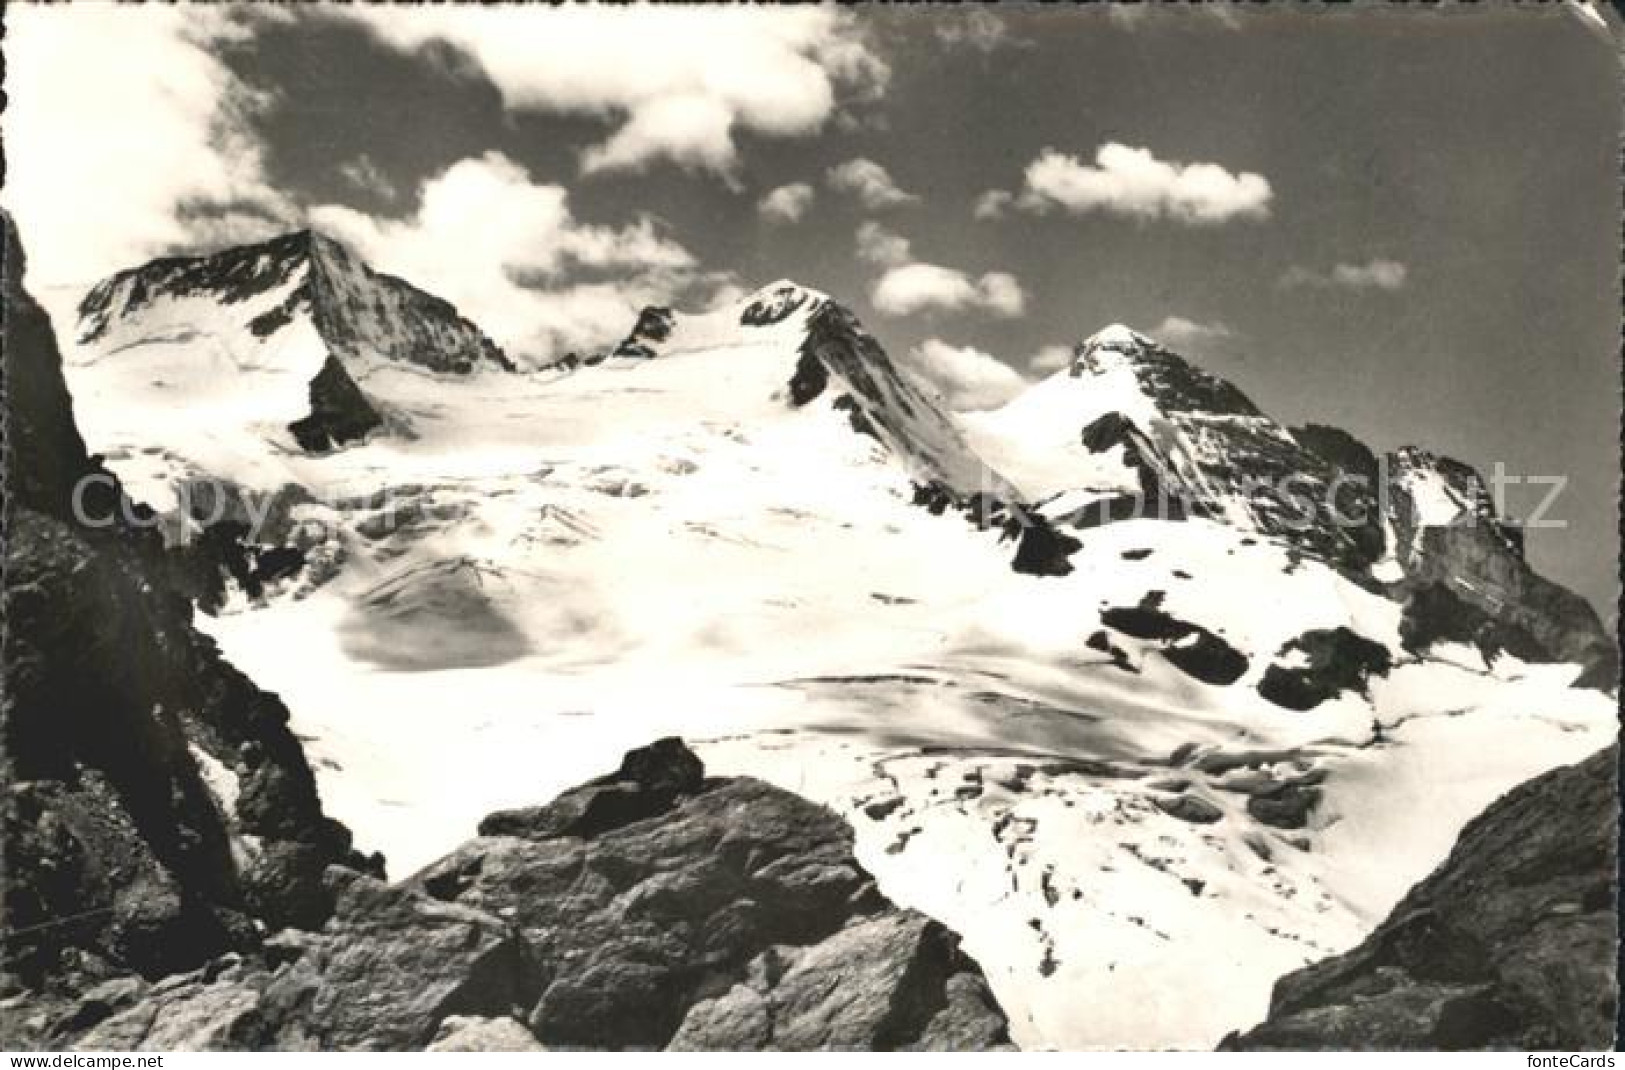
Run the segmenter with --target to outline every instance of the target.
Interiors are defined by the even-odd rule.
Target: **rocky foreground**
[[[1618,750],[1616,745],[1575,766],[1555,770],[1513,789],[1466,827],[1447,860],[1408,894],[1371,936],[1351,951],[1294,972],[1277,983],[1268,1020],[1244,1034],[1225,1039],[1229,1050],[1479,1050],[1602,1050],[1614,1047],[1617,999],[1616,963],[1599,949],[1617,947]]]
[[[1006,1023],[977,967],[942,925],[886,901],[853,856],[850,828],[826,809],[749,778],[706,778],[699,760],[677,739],[628,753],[619,771],[570,790],[543,808],[492,814],[476,839],[397,887],[337,866],[328,872],[338,906],[320,931],[285,930],[255,949],[223,955],[197,970],[150,984],[128,975],[94,988],[42,1029],[49,1046],[99,1050],[536,1050],[546,1048],[793,1050],[988,1049],[1008,1046]]]

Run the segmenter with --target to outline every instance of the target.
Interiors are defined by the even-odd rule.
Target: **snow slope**
[[[1610,698],[1566,686],[1575,669],[1401,649],[1401,605],[1274,534],[1256,512],[1225,509],[1177,523],[1138,518],[1079,531],[1066,576],[1018,574],[1008,533],[914,504],[921,484],[1004,498],[1112,493],[1134,485],[1120,454],[1072,450],[1080,429],[1111,410],[1149,431],[1161,419],[1211,468],[1223,459],[1225,419],[1247,422],[1246,441],[1277,435],[1265,417],[1207,410],[1181,423],[1132,362],[1140,337],[1112,331],[1081,347],[1100,358],[1076,378],[1064,373],[969,427],[898,371],[844,308],[809,289],[778,282],[732,306],[696,317],[651,309],[616,350],[573,366],[517,375],[487,361],[456,375],[403,359],[352,362],[355,383],[402,428],[312,456],[276,434],[312,370],[309,336],[291,333],[255,349],[237,328],[243,311],[176,298],[81,346],[67,370],[87,440],[158,507],[177,476],[212,471],[255,491],[302,488],[292,513],[309,566],[265,599],[202,622],[237,666],[287,700],[317,769],[325,805],[402,876],[464,840],[487,811],[541,801],[659,734],[683,734],[717,774],[757,774],[847,814],[884,891],[961,931],[1028,1047],[1204,1047],[1261,1019],[1278,975],[1360,940],[1487,802],[1520,780],[1599,748],[1614,730]],[[1343,627],[1384,646],[1397,661],[1387,674],[1302,712],[1265,702],[1256,685],[1284,645],[1308,630]],[[1246,660],[1231,683],[1207,683],[1180,667],[1180,639],[1138,638],[1108,623],[1145,608],[1207,630]]]

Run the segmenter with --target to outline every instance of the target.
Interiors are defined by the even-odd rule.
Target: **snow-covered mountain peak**
[[[77,341],[66,356],[69,369],[88,369],[73,385],[80,419],[87,434],[110,447],[140,448],[148,457],[124,473],[135,491],[164,513],[174,496],[177,472],[211,472],[250,487],[276,486],[287,480],[274,459],[281,452],[323,454],[389,429],[408,431],[412,416],[379,397],[372,380],[392,370],[451,377],[513,368],[499,347],[451,305],[400,279],[374,271],[342,243],[308,230],[206,255],[161,258],[117,274],[92,287],[80,302]]]
[[[339,241],[315,231],[302,230],[203,256],[161,258],[114,275],[93,287],[79,304],[78,345],[103,352],[145,343],[176,331],[212,334],[228,346],[249,345],[248,339],[226,337],[243,331],[261,344],[305,318],[337,357],[347,361],[382,359],[413,363],[440,372],[467,372],[477,366],[513,367],[501,350],[450,304],[395,277],[376,272]]]
[[[1085,352],[1101,349],[1109,349],[1126,352],[1156,345],[1154,340],[1124,324],[1114,322],[1092,335],[1082,343],[1081,350]]]
[[[675,376],[684,368],[691,389],[704,395],[706,409],[731,397],[735,416],[744,421],[766,401],[770,411],[834,409],[851,432],[879,442],[916,483],[939,485],[961,499],[983,491],[1013,501],[1014,489],[968,447],[954,419],[933,396],[900,370],[852,311],[816,290],[782,278],[732,302],[695,314],[656,305],[642,309],[629,335],[605,357],[586,361],[583,374],[625,372],[646,375],[658,367]]]
[[[609,355],[613,358],[646,359],[720,347],[737,349],[776,344],[796,345],[805,337],[810,319],[830,300],[825,294],[782,278],[741,298],[700,313],[679,312],[664,306],[648,306],[641,311],[631,332]]]
[[[751,326],[763,326],[782,321],[788,316],[799,313],[803,317],[812,315],[828,298],[825,294],[788,279],[781,279],[760,288],[745,298],[740,304],[740,323]]]

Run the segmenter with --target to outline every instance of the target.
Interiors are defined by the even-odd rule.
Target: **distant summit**
[[[117,274],[94,286],[80,303],[78,341],[82,359],[113,360],[151,368],[178,362],[178,382],[163,378],[173,391],[238,392],[245,416],[278,418],[301,449],[319,453],[359,439],[385,424],[384,418],[358,382],[379,363],[399,363],[441,374],[465,375],[479,368],[514,370],[504,352],[451,304],[390,275],[375,272],[339,242],[315,232],[305,230],[206,256],[161,258]],[[289,396],[290,380],[297,375],[306,397]],[[177,347],[190,347],[195,359],[189,360]],[[221,375],[239,379],[236,384],[219,381]]]

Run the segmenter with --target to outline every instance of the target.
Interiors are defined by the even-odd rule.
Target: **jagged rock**
[[[1619,683],[1618,644],[1609,637],[1594,609],[1582,597],[1536,574],[1524,559],[1522,533],[1497,516],[1493,498],[1481,477],[1466,464],[1408,447],[1389,456],[1390,519],[1395,532],[1395,555],[1405,574],[1402,590],[1413,598],[1433,586],[1447,588],[1453,602],[1434,591],[1408,610],[1411,621],[1406,643],[1419,650],[1438,637],[1472,641],[1490,655],[1503,648],[1526,660],[1572,662],[1583,667],[1585,685],[1609,691]],[[1421,481],[1445,487],[1455,513],[1431,516],[1411,489]]]
[[[318,373],[309,383],[310,414],[288,425],[288,429],[302,449],[311,453],[323,453],[361,439],[384,423],[382,418],[337,358],[329,355]]]
[[[1322,460],[1337,475],[1328,485],[1330,504],[1343,527],[1353,539],[1356,553],[1350,563],[1358,566],[1379,560],[1387,549],[1382,510],[1378,506],[1378,492],[1382,485],[1382,471],[1377,456],[1363,442],[1342,429],[1318,424],[1309,424],[1289,429],[1298,444]]]
[[[1070,536],[1055,530],[1046,523],[1033,523],[1022,528],[1015,555],[1010,567],[1018,573],[1037,576],[1063,576],[1073,572],[1068,556],[1082,548],[1082,543]]]
[[[474,1016],[452,1016],[445,1019],[427,1050],[433,1052],[517,1052],[546,1050],[523,1025],[511,1017],[485,1018]]]
[[[480,836],[399,887],[333,868],[337,906],[321,931],[270,940],[262,950],[165,981],[76,1039],[81,1048],[183,1048],[529,1050],[535,1048],[950,1048],[1007,1046],[1006,1024],[975,965],[941,924],[887,903],[852,855],[852,833],[834,813],[756,780],[706,778],[698,759],[676,739],[628,753],[618,772],[566,792],[552,806],[494,816],[485,823],[509,834]]]
[[[1156,806],[1166,813],[1180,820],[1196,824],[1212,824],[1222,819],[1223,811],[1210,802],[1197,796],[1186,794],[1179,794],[1172,796],[1159,796],[1154,799]]]
[[[1247,803],[1248,812],[1261,823],[1283,829],[1299,829],[1306,826],[1310,814],[1321,800],[1322,790],[1317,786],[1299,780],[1287,782],[1253,793]]]
[[[615,357],[647,359],[655,355],[655,346],[669,338],[674,325],[674,316],[672,310],[664,307],[651,306],[643,308],[629,336],[618,345],[611,355]]]
[[[957,495],[966,499],[981,493],[1007,503],[1018,500],[1013,486],[978,460],[966,444],[955,422],[907,375],[903,374],[850,310],[836,302],[822,297],[799,304],[797,311],[806,315],[806,333],[787,392],[792,406],[801,407],[822,395],[832,380],[842,387],[834,392],[851,400],[843,406],[853,427],[875,439],[902,462],[919,483],[935,481],[957,489]]]
[[[741,313],[741,324],[749,326],[765,326],[778,323],[813,299],[812,295],[797,285],[785,282],[764,288],[753,301],[747,304]]]
[[[75,953],[85,953],[114,969],[158,976],[254,941],[253,916],[272,924],[319,924],[328,907],[319,887],[325,865],[350,857],[348,832],[322,815],[312,775],[279,701],[257,689],[222,659],[212,641],[191,627],[191,605],[173,587],[161,543],[97,459],[89,457],[75,427],[55,341],[45,314],[21,287],[21,249],[9,217],[5,229],[5,380],[8,435],[4,598],[6,686],[0,717],[4,772],[3,820],[7,864],[5,898],[8,967],[34,988],[48,987],[77,969]],[[199,771],[198,754],[217,764],[240,785],[235,800],[217,797]],[[232,846],[249,836],[268,849],[252,872],[239,869]],[[97,489],[96,508],[76,517],[74,490],[89,484]],[[88,525],[88,516],[112,518],[104,525]]]
[[[889,1050],[903,1047],[986,1048],[1004,1045],[999,1015],[973,977],[957,971],[956,942],[944,929],[918,915],[893,912],[852,924],[810,949],[771,950],[751,966],[747,980],[718,997],[691,1007],[668,1047],[673,1050]]]
[[[741,1023],[780,1005],[801,1006],[808,997],[797,988],[780,991],[793,978],[829,977],[823,963],[840,961],[856,969],[858,948],[893,939],[905,921],[948,966],[947,975],[979,976],[939,925],[887,905],[851,855],[851,830],[827,810],[754,780],[704,780],[695,757],[674,740],[629,755],[621,774],[564,794],[556,817],[530,811],[520,823],[505,819],[501,827],[527,836],[486,837],[472,842],[416,878],[429,892],[511,918],[527,940],[537,996],[528,1024],[548,1047],[659,1047],[673,1042],[697,1004],[726,992],[728,977],[756,992],[700,1013],[682,1043],[692,1045],[727,1030],[735,1043],[757,1035]],[[941,977],[908,975],[909,993],[894,993],[871,971],[863,982],[890,1000],[918,999],[938,1010],[947,1005]],[[622,820],[581,833],[580,819],[607,790]],[[809,1026],[774,1040],[777,1045],[825,1046],[858,1033],[818,1033]],[[894,1047],[920,1039],[924,1018],[875,1034],[868,1043]],[[816,949],[839,936],[850,953],[818,958]],[[828,1027],[862,1031],[853,1006]],[[785,968],[752,970],[751,964],[770,951]]]
[[[1242,1035],[1231,1034],[1222,1046],[1231,1050],[1426,1049],[1600,1050],[1613,1045],[1616,996],[1617,747],[1610,747],[1580,764],[1552,771],[1513,789],[1467,825],[1446,860],[1406,896],[1374,933],[1354,949],[1288,974],[1277,982],[1267,1021]]]
[[[1365,692],[1369,676],[1386,674],[1391,667],[1392,658],[1387,648],[1342,626],[1332,629],[1319,629],[1306,632],[1285,644],[1277,652],[1277,658],[1294,658],[1290,663],[1275,663],[1267,667],[1257,689],[1263,697],[1282,707],[1295,710],[1308,710],[1344,691]]]
[[[502,1016],[522,1002],[521,942],[505,920],[459,904],[437,900],[413,886],[389,887],[369,877],[357,876],[345,888],[319,945],[304,955],[276,983],[275,996],[286,1002],[289,992],[300,992],[298,1013],[285,1023],[320,1041],[324,1048],[347,1050],[399,1050],[427,1046],[444,1018],[451,1015]]]
[[[546,806],[521,810],[495,812],[481,821],[478,830],[481,836],[514,836],[535,840],[564,836],[589,837],[654,815],[670,808],[679,797],[700,792],[704,783],[703,763],[676,738],[667,738],[626,754],[621,767],[614,773],[568,790]]]

